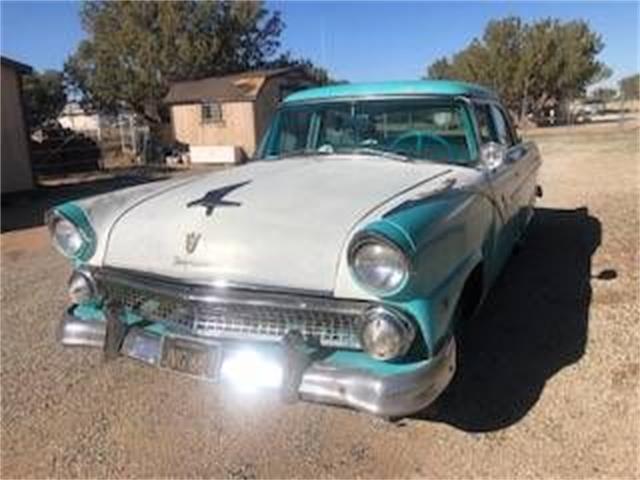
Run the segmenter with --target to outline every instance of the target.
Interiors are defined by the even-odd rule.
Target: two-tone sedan
[[[540,156],[536,147],[517,138],[506,110],[492,92],[474,85],[439,80],[329,86],[294,93],[283,101],[252,162],[238,168],[140,186],[61,205],[49,211],[47,221],[56,247],[73,262],[74,271],[69,282],[70,305],[59,328],[62,344],[101,347],[108,359],[120,355],[241,390],[276,390],[287,400],[299,399],[347,406],[386,417],[404,416],[425,408],[445,389],[455,373],[457,326],[474,314],[533,216]]]

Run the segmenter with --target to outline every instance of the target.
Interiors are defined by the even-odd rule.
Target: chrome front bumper
[[[455,342],[453,337],[434,358],[417,363],[415,368],[401,373],[385,374],[376,373],[366,369],[340,365],[323,360],[308,363],[298,380],[296,397],[302,400],[350,407],[373,414],[386,417],[400,417],[416,413],[431,404],[447,386],[453,376],[455,369]],[[59,330],[59,339],[63,345],[74,346],[104,347],[106,336],[106,321],[82,320],[67,312],[62,319]],[[132,327],[126,334],[119,354],[139,360],[151,365],[160,366],[164,336],[150,333],[140,328]],[[191,341],[199,339],[192,337]]]

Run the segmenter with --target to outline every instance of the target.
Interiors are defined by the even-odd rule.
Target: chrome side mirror
[[[480,156],[481,160],[488,170],[494,170],[506,162],[507,147],[496,142],[489,142],[481,147],[480,152]]]

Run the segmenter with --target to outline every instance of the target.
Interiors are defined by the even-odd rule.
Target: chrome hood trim
[[[152,273],[108,267],[92,268],[91,272],[99,286],[105,282],[114,282],[134,288],[140,288],[160,294],[174,296],[187,300],[216,301],[224,302],[231,300],[251,301],[257,299],[293,305],[301,305],[309,302],[327,305],[348,305],[352,308],[357,308],[370,303],[362,300],[347,300],[335,299],[330,291],[300,289],[292,288],[279,288],[271,286],[241,282],[233,282],[222,279],[212,279],[205,281],[201,279],[176,278]]]

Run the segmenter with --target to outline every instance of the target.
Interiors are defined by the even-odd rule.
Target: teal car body
[[[411,414],[431,404],[455,375],[455,328],[476,312],[532,217],[541,160],[536,145],[518,139],[508,114],[492,91],[462,82],[417,81],[327,86],[293,93],[282,104],[256,155],[256,162],[221,174],[142,187],[59,206],[48,215],[54,243],[73,260],[76,270],[69,284],[73,301],[60,326],[63,344],[103,347],[109,355],[120,354],[211,380],[238,380],[242,372],[234,356],[251,349],[255,366],[277,365],[277,389],[286,397],[342,405],[389,417]],[[171,245],[184,243],[185,251],[178,255]]]

